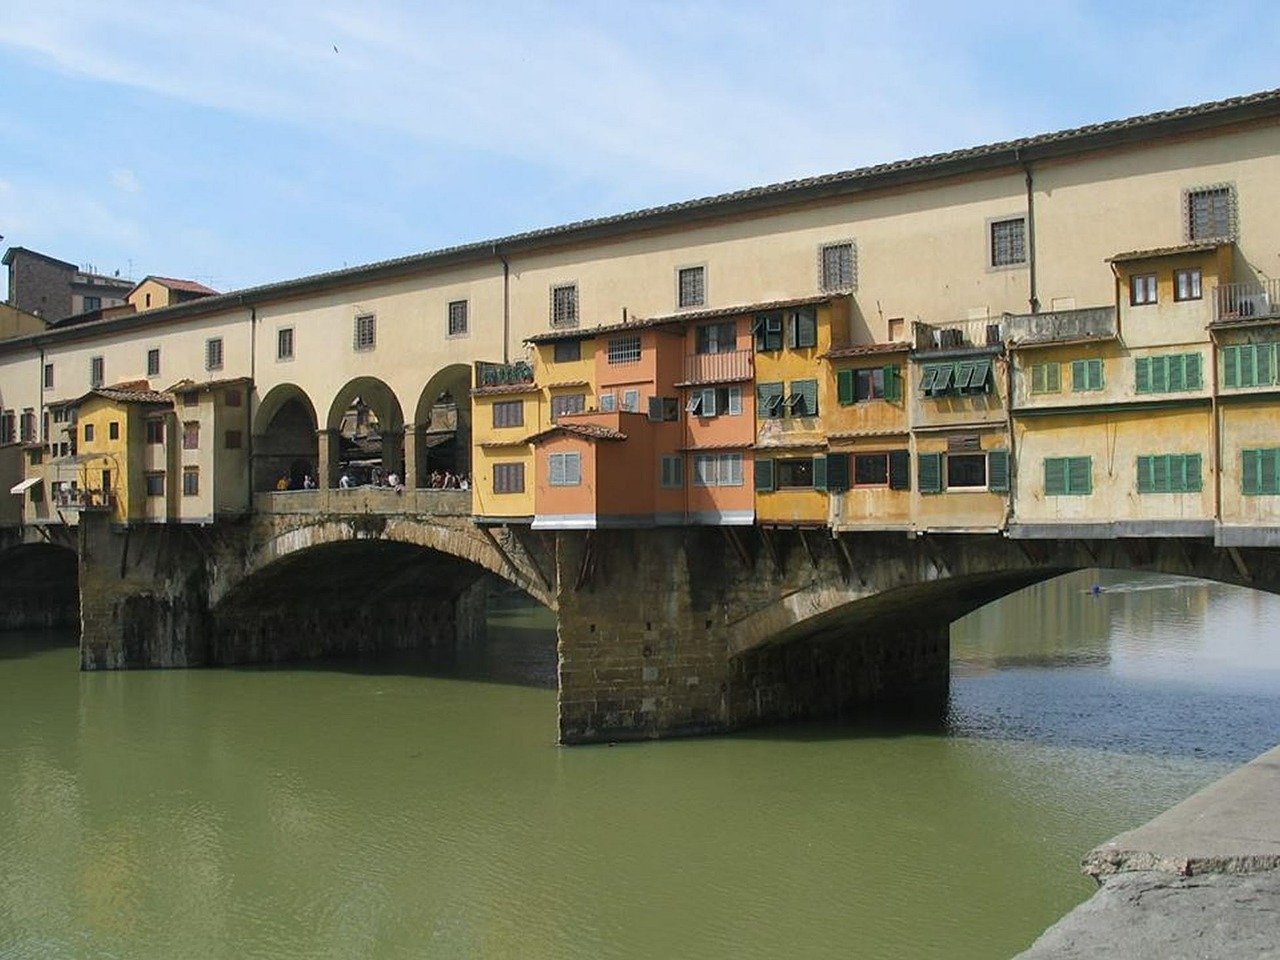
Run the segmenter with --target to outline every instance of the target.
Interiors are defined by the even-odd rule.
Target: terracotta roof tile
[[[819,355],[819,359],[827,358],[832,359],[839,359],[875,355],[905,353],[911,351],[911,344],[906,342],[886,342],[880,343],[857,344],[831,348],[825,354]]]
[[[480,396],[514,394],[521,394],[538,392],[539,388],[535,383],[502,384],[472,388],[471,396]]]
[[[536,443],[548,438],[553,435],[562,432],[593,440],[600,440],[619,441],[628,439],[626,434],[612,428],[591,424],[566,422],[557,424],[547,429],[526,438],[527,442]]]
[[[1121,262],[1150,259],[1174,255],[1199,253],[1213,251],[1234,241],[1222,239],[1199,241],[1151,249],[1130,251],[1116,254],[1108,258],[1106,262]]]

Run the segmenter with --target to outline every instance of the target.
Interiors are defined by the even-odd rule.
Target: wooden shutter
[[[1044,491],[1046,496],[1058,496],[1066,494],[1067,477],[1066,462],[1064,458],[1045,458],[1044,463]]]
[[[1232,388],[1240,386],[1239,370],[1241,349],[1240,345],[1230,345],[1223,348],[1222,352],[1223,374],[1223,382],[1225,387]]]
[[[902,400],[902,387],[899,367],[895,365],[888,365],[883,368],[884,400],[895,402]]]
[[[943,455],[939,453],[922,453],[917,456],[918,485],[921,493],[930,494],[940,493],[942,489],[942,461]]]
[[[1135,362],[1135,384],[1136,392],[1140,394],[1152,392],[1152,385],[1151,366],[1152,358],[1145,357],[1141,358],[1137,358]]]
[[[855,403],[854,386],[854,372],[851,368],[837,371],[837,395],[838,403],[842,405],[849,405]]]
[[[1202,385],[1202,357],[1198,352],[1184,355],[1184,366],[1185,384],[1184,389],[1190,390],[1199,389]]]
[[[889,488],[893,490],[910,490],[909,462],[909,452],[905,450],[893,450],[888,455]]]
[[[812,459],[812,467],[813,487],[817,490],[827,490],[827,458],[823,456],[819,456]]]
[[[829,454],[826,458],[825,471],[826,489],[830,491],[843,491],[849,488],[849,454],[837,453],[839,454]],[[817,474],[815,461],[815,484]]]
[[[1073,494],[1091,494],[1091,457],[1073,457],[1068,459],[1067,467],[1068,471],[1067,482],[1067,490]]]
[[[1008,492],[1010,488],[1009,467],[1009,451],[1002,449],[988,451],[988,489],[993,492]]]
[[[754,463],[754,487],[756,491],[774,491],[774,461],[770,459],[756,459]]]
[[[1200,454],[1191,454],[1183,457],[1183,467],[1185,483],[1184,489],[1188,492],[1198,492],[1202,490],[1203,478],[1202,458]]]

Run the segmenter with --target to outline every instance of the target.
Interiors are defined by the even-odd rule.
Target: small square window
[[[609,339],[607,350],[607,360],[609,364],[622,364],[639,362],[641,355],[641,339],[639,335],[629,335]]]
[[[294,358],[294,327],[284,327],[277,330],[277,361],[288,361]]]
[[[682,308],[699,307],[706,305],[705,268],[701,266],[680,268],[677,275],[678,295],[678,306]]]
[[[1153,304],[1157,303],[1157,278],[1155,273],[1130,276],[1130,304],[1135,306]]]
[[[356,317],[354,322],[353,343],[353,348],[358,351],[364,351],[371,350],[375,347],[376,337],[375,317],[370,314]]]
[[[149,497],[162,497],[165,493],[165,474],[161,472],[149,473],[145,475],[145,483],[146,495]]]
[[[494,493],[522,493],[525,488],[523,463],[500,463],[493,466],[493,485]]]
[[[120,437],[120,425],[118,421],[111,421],[108,425],[108,436],[110,440],[118,440]]]
[[[581,360],[581,341],[575,340],[558,342],[554,344],[553,361],[557,363],[570,362],[575,362]]]
[[[226,407],[240,407],[242,403],[242,395],[239,389],[230,388],[225,391],[224,396],[224,402]]]
[[[1202,272],[1200,268],[1177,269],[1174,273],[1174,301],[1202,300]]]
[[[1026,262],[1026,220],[1022,217],[992,221],[990,225],[990,253],[989,264],[993,267],[1020,265]]]
[[[553,328],[569,328],[578,326],[579,319],[578,289],[576,284],[564,284],[551,287],[550,323]]]
[[[242,432],[239,430],[228,430],[225,432],[224,443],[225,449],[241,449],[243,444]]]
[[[160,375],[160,348],[152,348],[147,350],[147,377],[156,377]]]
[[[207,339],[206,345],[206,370],[213,371],[221,370],[223,366],[223,341],[221,337]]]
[[[447,322],[447,336],[456,337],[466,336],[469,332],[468,319],[468,300],[458,300],[448,303]]]
[[[843,242],[825,245],[820,248],[820,289],[824,292],[842,292],[856,289],[856,262],[853,242]]]
[[[520,400],[494,402],[492,407],[493,415],[493,427],[498,428],[523,426],[523,418],[524,402]]]
[[[1237,226],[1237,211],[1233,187],[1228,184],[1220,184],[1186,191],[1184,200],[1186,221],[1186,234],[1189,241],[1232,238],[1236,236]]]

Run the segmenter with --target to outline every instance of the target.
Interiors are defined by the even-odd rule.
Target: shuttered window
[[[1235,344],[1226,346],[1222,349],[1223,385],[1229,388],[1273,385],[1276,381],[1277,345],[1274,341],[1248,344]]]
[[[817,346],[817,320],[815,307],[807,307],[792,312],[790,316],[790,327],[789,346],[793,348],[805,348]]]
[[[669,455],[661,457],[661,464],[660,483],[663,488],[678,488],[683,487],[683,457],[678,455]]]
[[[549,484],[553,486],[578,486],[581,482],[581,454],[576,452],[549,454]]]
[[[889,487],[893,490],[910,490],[910,456],[907,450],[890,451],[888,456],[889,476]]]
[[[500,463],[493,466],[493,485],[494,493],[520,493],[524,491],[524,463]]]
[[[1045,458],[1044,463],[1044,493],[1049,496],[1074,495],[1091,495],[1091,457],[1063,457],[1061,458]]]
[[[1140,394],[1189,391],[1200,389],[1202,385],[1201,370],[1201,356],[1197,353],[1180,354],[1138,358],[1135,362],[1135,390]]]
[[[1045,362],[1031,365],[1031,390],[1033,394],[1048,393],[1060,393],[1060,376],[1061,364],[1057,362]]]
[[[933,494],[942,492],[942,463],[943,455],[939,453],[922,453],[917,455],[917,464],[918,486],[921,493],[926,494]]]
[[[1009,454],[1007,450],[1000,449],[988,451],[988,456],[987,484],[990,491],[997,492],[1008,492],[1010,488]]]
[[[1243,464],[1242,477],[1242,493],[1246,495],[1280,495],[1280,448],[1267,448],[1265,449],[1249,449],[1242,451]]]
[[[1139,456],[1137,460],[1137,489],[1140,494],[1199,492],[1202,488],[1202,459],[1200,454],[1164,454]]]
[[[1072,392],[1097,391],[1103,389],[1103,361],[1098,358],[1071,361],[1072,379]]]
[[[816,380],[791,381],[789,385],[789,391],[783,401],[783,408],[793,416],[814,416],[818,414],[818,397]]]
[[[842,491],[849,488],[849,454],[828,454],[825,459],[824,480],[825,489],[832,491]]]
[[[783,316],[780,310],[756,316],[752,325],[752,330],[756,352],[769,352],[781,350],[783,345]]]
[[[774,490],[774,462],[769,459],[757,459],[754,464],[754,490],[767,492]]]
[[[759,416],[763,419],[776,418],[783,415],[782,403],[784,398],[784,387],[782,382],[767,382],[757,384],[757,403],[759,411]]]

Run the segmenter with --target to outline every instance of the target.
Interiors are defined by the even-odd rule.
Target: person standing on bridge
[[[281,475],[276,484],[276,491],[287,491],[290,486],[290,480],[289,475],[286,473]]]

